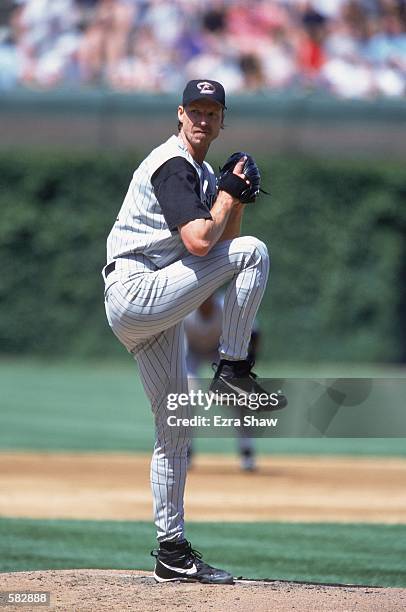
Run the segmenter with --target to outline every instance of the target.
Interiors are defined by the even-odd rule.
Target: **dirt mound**
[[[395,612],[406,610],[406,589],[353,586],[352,585],[338,586],[292,583],[275,581],[270,582],[237,580],[235,585],[221,586],[178,583],[156,584],[150,573],[130,570],[54,570],[44,571],[0,574],[0,591],[47,591],[51,593],[51,607],[5,606],[7,612],[26,610],[44,610],[70,612],[108,612],[129,610],[139,612],[177,612],[190,611],[194,612],[263,611],[281,612],[288,611],[314,612],[365,611]]]

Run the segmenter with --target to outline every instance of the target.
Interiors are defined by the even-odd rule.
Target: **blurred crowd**
[[[406,95],[406,0],[39,0],[0,0],[0,90],[22,86],[39,89],[101,86],[124,92],[178,92],[189,78],[210,78],[222,81],[229,92],[299,90],[325,91],[344,98],[365,98]]]

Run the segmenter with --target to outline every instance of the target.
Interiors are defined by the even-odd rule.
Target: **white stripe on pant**
[[[114,333],[138,362],[141,379],[155,418],[156,439],[151,466],[151,481],[158,541],[182,538],[184,534],[184,493],[187,465],[187,451],[190,438],[187,428],[170,427],[167,422],[167,393],[184,393],[188,390],[183,331],[183,319],[221,286],[229,281],[224,301],[223,328],[219,349],[220,358],[237,360],[246,358],[253,323],[265,290],[269,269],[269,259],[266,245],[256,238],[248,236],[216,244],[205,257],[190,255],[161,269],[142,265],[142,255],[134,264],[134,272],[124,276],[118,269],[109,275],[106,286],[105,303],[108,320]],[[176,417],[188,416],[188,407],[176,409]]]

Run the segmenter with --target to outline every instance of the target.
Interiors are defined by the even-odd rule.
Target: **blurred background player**
[[[187,316],[184,322],[185,327],[187,354],[186,359],[190,387],[193,385],[193,380],[202,375],[202,369],[206,365],[218,360],[218,348],[222,327],[223,305],[223,296],[213,294],[194,311]],[[246,435],[244,428],[236,428],[237,444],[241,469],[245,471],[254,471],[256,468],[254,439]],[[258,351],[260,336],[257,322],[255,322],[250,341],[248,356],[248,360],[255,361]],[[194,454],[194,448],[192,443],[188,453],[188,467],[191,467]],[[245,413],[242,409],[236,408],[236,411],[241,412],[238,416],[242,419]]]

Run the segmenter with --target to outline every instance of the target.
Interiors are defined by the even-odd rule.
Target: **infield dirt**
[[[241,473],[236,457],[220,455],[199,455],[188,477],[186,495],[186,519],[204,521],[250,521],[353,522],[406,523],[406,458],[375,458],[287,456],[261,456],[258,461],[258,471],[251,473]],[[4,452],[0,454],[2,469],[0,476],[0,516],[38,518],[116,520],[152,520],[152,500],[149,481],[150,456],[133,454],[73,453],[26,453]]]

